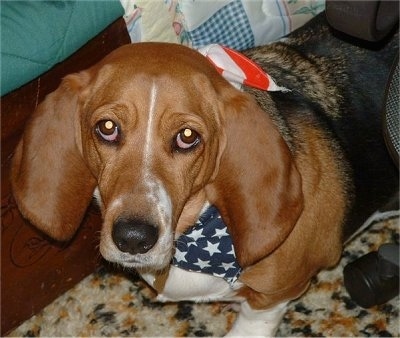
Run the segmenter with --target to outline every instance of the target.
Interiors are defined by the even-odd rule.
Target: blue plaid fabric
[[[172,261],[173,265],[186,270],[205,273],[224,278],[231,286],[238,279],[241,269],[237,261],[232,241],[225,224],[224,224],[218,211],[214,206],[210,206],[200,217],[196,224],[178,238],[176,242],[176,251]]]
[[[188,32],[195,48],[199,48],[209,44],[216,43],[238,50],[242,50],[255,46],[254,36],[246,13],[240,0],[235,0],[219,10],[207,21],[195,29]]]

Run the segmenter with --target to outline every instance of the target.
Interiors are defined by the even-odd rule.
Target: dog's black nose
[[[132,219],[118,219],[114,224],[112,233],[112,237],[114,242],[120,251],[129,253],[133,255],[136,254],[142,254],[147,252],[154,246],[157,241],[158,237],[158,229],[154,226],[150,224],[143,221]]]

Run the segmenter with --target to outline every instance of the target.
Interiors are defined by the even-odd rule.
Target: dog
[[[371,214],[398,192],[398,172],[386,151],[380,124],[384,90],[392,61],[399,50],[396,37],[377,50],[361,49],[334,36],[321,14],[320,15],[282,41],[245,51],[245,55],[257,63],[286,91],[268,92],[252,88],[238,90],[222,77],[208,60],[196,51],[184,46],[154,42],[134,44],[121,47],[87,70],[67,76],[56,91],[47,96],[32,115],[13,157],[12,184],[15,198],[23,215],[46,234],[60,241],[69,240],[75,233],[94,195],[99,203],[103,219],[99,251],[105,259],[139,271],[143,277],[159,294],[159,301],[231,301],[240,303],[239,315],[227,336],[273,335],[289,301],[302,295],[308,288],[311,278],[322,269],[334,266],[340,258],[344,240]],[[210,256],[217,257],[223,250],[220,245],[223,239],[229,259],[218,267],[233,271],[228,279],[218,273],[201,273],[179,266],[184,257],[181,247],[192,248],[202,237]],[[211,222],[220,224],[210,230],[214,239],[208,239],[199,226]],[[198,256],[191,265],[209,268],[211,262]]]

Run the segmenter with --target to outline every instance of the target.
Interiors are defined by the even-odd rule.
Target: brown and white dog
[[[230,300],[239,302],[242,309],[229,335],[272,335],[285,311],[285,304],[305,292],[312,277],[321,269],[335,265],[341,254],[343,240],[372,213],[398,190],[398,174],[386,151],[379,122],[384,90],[391,63],[398,49],[397,38],[375,51],[359,48],[333,37],[323,18],[319,16],[285,40],[248,51],[247,55],[267,71],[278,83],[291,91],[271,93],[253,89],[239,91],[226,81],[200,53],[183,46],[159,43],[134,44],[121,47],[88,70],[67,76],[56,91],[49,95],[34,113],[15,152],[12,179],[15,197],[23,214],[40,229],[55,239],[64,241],[71,238],[79,226],[93,195],[97,196],[103,216],[100,251],[107,260],[138,270],[159,293],[158,300],[190,300],[199,301]],[[230,284],[217,276],[184,270],[171,264],[176,240],[195,223],[204,208],[210,204],[216,206],[230,234],[241,273],[237,281]]]

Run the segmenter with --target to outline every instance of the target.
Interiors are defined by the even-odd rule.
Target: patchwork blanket
[[[241,50],[255,46],[265,44],[283,37],[302,25],[325,9],[325,0],[221,0],[217,1],[203,0],[169,0],[159,1],[137,0],[120,0],[125,10],[125,18],[132,42],[145,41],[165,41],[185,44],[197,48],[213,43],[217,43],[237,50]]]

